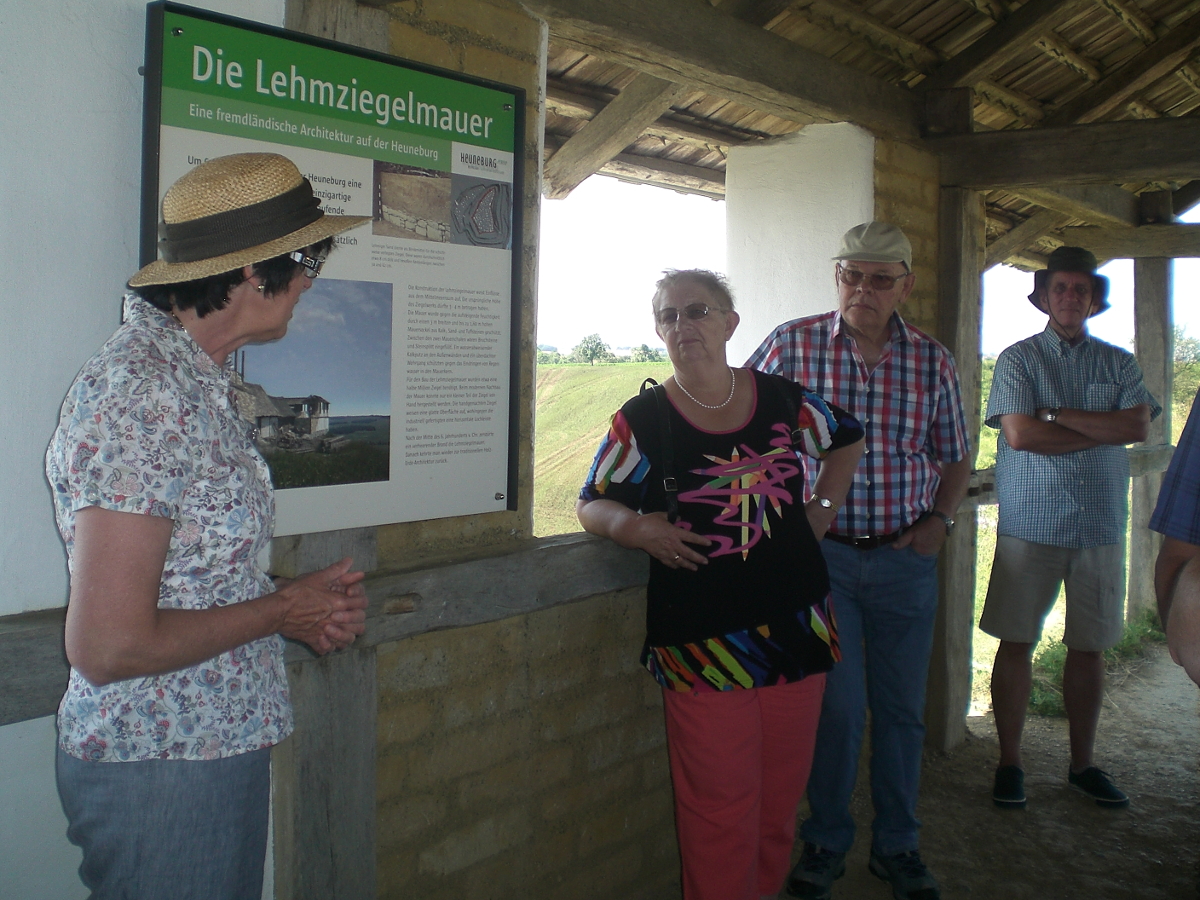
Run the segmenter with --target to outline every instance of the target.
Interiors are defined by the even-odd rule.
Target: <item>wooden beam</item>
[[[798,4],[795,12],[817,25],[834,31],[853,36],[877,53],[916,72],[929,73],[942,62],[942,55],[908,34],[880,23],[877,17],[869,15],[853,5],[837,0],[812,0],[805,4]]]
[[[924,147],[940,156],[941,183],[983,190],[1055,183],[1112,184],[1159,181],[1182,181],[1200,177],[1200,118],[1182,117],[1153,120],[1109,122],[1065,127],[1002,131],[926,138]]]
[[[1179,216],[1186,212],[1200,202],[1200,180],[1195,180],[1181,186],[1172,193],[1172,207],[1175,216]]]
[[[942,188],[939,195],[938,238],[938,337],[951,351],[957,360],[963,405],[970,425],[970,445],[978,445],[981,380],[980,335],[985,227],[984,204],[979,193],[957,188]],[[976,516],[961,516],[964,528],[949,535],[938,562],[940,597],[935,622],[933,647],[930,660],[926,711],[927,743],[945,752],[966,738],[965,713],[970,701],[972,632],[974,627],[973,602],[976,571]]]
[[[1044,117],[1040,102],[1028,96],[988,81],[981,81],[976,84],[975,89],[979,99],[1008,113],[1028,124],[1040,122]]]
[[[958,54],[971,45],[994,26],[994,19],[982,15],[975,15],[945,35],[934,42],[931,46],[935,49],[945,58],[950,58]]]
[[[1139,225],[1138,202],[1136,195],[1121,188],[1109,185],[1052,185],[1043,187],[1036,186],[1012,188],[1009,192],[1039,206],[1091,224],[1114,227],[1129,227]]]
[[[1173,192],[1169,190],[1146,191],[1138,195],[1138,207],[1139,225],[1162,224],[1175,224],[1175,218],[1173,208]]]
[[[1025,271],[1034,271],[1046,267],[1048,262],[1048,255],[1027,250],[1011,254],[1005,262],[1009,265]]]
[[[1138,100],[1130,100],[1125,104],[1125,108],[1132,118],[1141,119],[1155,119],[1163,117],[1163,113],[1151,106],[1149,103]]]
[[[733,19],[718,10],[686,0],[658,0],[652,5],[639,0],[520,0],[525,9],[547,21],[553,40],[623,65],[804,124],[816,120],[829,122],[848,121],[882,135],[906,141],[915,140],[919,134],[921,102],[910,91],[836,62],[757,27]]]
[[[1164,258],[1137,259],[1134,264],[1134,351],[1143,374],[1145,386],[1163,407],[1162,414],[1150,423],[1145,446],[1169,444],[1172,436],[1171,407],[1174,368],[1171,287],[1172,261]],[[1162,544],[1162,537],[1146,527],[1156,503],[1162,480],[1161,472],[1131,479],[1131,524],[1128,561],[1129,569],[1127,620],[1133,620],[1145,610],[1155,606],[1154,574],[1155,561]]]
[[[1119,229],[1095,227],[1076,227],[1064,229],[1064,239],[1068,244],[1087,248],[1102,259],[1131,258],[1161,258],[1200,257],[1200,224],[1173,224],[1169,225],[1148,225],[1130,229]]]
[[[948,90],[928,91],[924,92],[925,107],[924,134],[952,134],[971,133],[974,129],[974,94],[970,88],[954,88]]]
[[[1094,62],[1084,57],[1067,44],[1061,36],[1053,33],[1037,39],[1034,43],[1045,55],[1062,65],[1074,71],[1090,82],[1098,82],[1101,77],[1100,70]]]
[[[1044,123],[1048,127],[1098,121],[1116,110],[1140,91],[1172,73],[1184,64],[1192,50],[1200,41],[1200,13],[1197,13],[1141,52],[1124,65],[1047,116]]]
[[[768,28],[778,16],[787,11],[795,4],[796,0],[718,0],[713,5],[723,13],[744,22],[762,28]]]
[[[1108,11],[1136,37],[1146,43],[1153,43],[1156,39],[1154,22],[1149,19],[1137,8],[1123,0],[1097,0],[1097,4]]]
[[[1053,210],[1046,209],[1037,213],[988,245],[986,252],[985,269],[1005,262],[1013,254],[1026,249],[1046,234],[1057,229],[1070,220],[1068,216]]]
[[[646,127],[639,137],[654,137],[669,143],[680,144],[716,152],[727,153],[729,147],[763,137],[759,134],[749,133],[739,136],[691,125],[668,118],[661,118]],[[591,119],[605,107],[604,101],[585,95],[576,93],[548,80],[546,88],[546,108],[568,118]]]
[[[718,169],[712,169],[661,158],[622,153],[614,157],[598,170],[597,174],[607,175],[632,183],[645,184],[720,199],[725,196],[725,171]],[[562,144],[554,134],[547,134],[545,138],[547,155],[551,154]]]
[[[1028,48],[1034,40],[1068,19],[1089,0],[1030,0],[1015,12],[1000,22],[970,46],[944,64],[918,87],[925,89],[940,89],[972,85],[987,78],[993,71],[1015,55]]]
[[[633,142],[647,126],[656,120],[680,98],[690,92],[687,86],[665,81],[643,73],[638,76],[580,131],[570,138],[546,163],[543,173],[543,194],[550,199],[562,199],[584,180]]]
[[[600,169],[599,174],[607,175],[627,182],[646,184],[715,199],[725,199],[725,175],[723,171],[698,167],[659,158],[635,156],[631,154],[620,154]]]
[[[544,169],[543,186],[546,197],[553,199],[564,198],[587,177],[601,168],[618,153],[644,133],[639,126],[648,126],[660,118],[687,90],[651,75],[641,73],[620,94],[611,113],[606,110],[597,114],[554,155]],[[768,3],[749,5],[739,0],[716,0],[714,6],[725,6],[725,13],[756,27],[763,27],[787,7],[785,0],[772,0]]]

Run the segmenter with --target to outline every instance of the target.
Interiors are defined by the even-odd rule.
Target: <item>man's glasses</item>
[[[682,310],[672,307],[665,307],[655,312],[655,318],[659,325],[664,326],[676,323],[681,315],[690,320],[696,321],[706,318],[710,312],[723,312],[724,310],[712,308],[703,303],[690,304]]]
[[[857,269],[847,269],[838,264],[837,269],[839,280],[849,286],[858,286],[866,278],[871,288],[881,292],[891,290],[897,282],[907,277],[909,273],[893,276],[882,273],[876,273],[869,275]]]
[[[295,251],[288,254],[289,258],[298,263],[304,268],[308,277],[313,278],[318,276],[322,268],[325,261],[325,257],[312,257],[307,255],[302,251]]]

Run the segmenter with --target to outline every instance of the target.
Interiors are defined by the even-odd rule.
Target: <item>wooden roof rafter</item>
[[[917,144],[916,132],[934,126],[922,98],[953,84],[973,91],[976,133],[925,141],[947,161],[942,173],[984,193],[990,215],[988,261],[1034,262],[1060,242],[1062,228],[1090,225],[1132,230],[1138,223],[1135,194],[1200,179],[1193,161],[1178,146],[1170,125],[1189,120],[1200,106],[1200,0],[922,0],[911,4],[860,0],[521,0],[549,23],[553,51],[563,62],[548,82],[547,144],[551,149],[594,126],[605,102],[641,73],[691,89],[655,117],[615,157],[637,177],[665,184],[652,159],[680,166],[689,177],[721,179],[729,147],[743,140],[789,133],[810,121],[852,121],[879,135]],[[1125,131],[1070,131],[1077,122],[1124,127]],[[1144,155],[1140,163],[1123,153],[1119,143],[1128,137]],[[721,132],[721,123],[755,130],[751,136]],[[977,160],[982,172],[962,175]],[[844,83],[831,91],[829,75]],[[1012,156],[991,170],[996,156]],[[709,197],[724,191],[713,182]],[[572,66],[572,48],[583,62]]]

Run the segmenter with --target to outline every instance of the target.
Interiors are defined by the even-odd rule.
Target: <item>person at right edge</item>
[[[938,598],[937,558],[970,481],[971,458],[955,363],[945,347],[903,320],[898,312],[915,287],[911,243],[899,227],[878,221],[859,225],[845,233],[834,270],[838,309],[788,322],[775,329],[748,361],[748,367],[794,379],[860,418],[866,433],[866,448],[845,503],[822,540],[841,640],[842,659],[828,675],[807,795],[811,813],[801,826],[802,856],[787,880],[790,895],[811,900],[829,898],[856,835],[850,808],[868,709],[871,714],[871,791],[875,811],[869,871],[889,882],[896,900],[938,900],[940,888],[919,855],[916,809],[924,738],[924,702]]]
[[[1120,641],[1124,624],[1125,572],[1123,543],[1128,516],[1129,470],[1125,445],[1146,440],[1149,422],[1162,411],[1147,389],[1134,355],[1088,335],[1087,319],[1108,309],[1108,278],[1096,274],[1097,258],[1084,248],[1063,246],[1050,254],[1046,269],[1036,271],[1030,302],[1049,317],[1045,330],[1005,349],[997,359],[985,423],[999,429],[996,476],[999,515],[996,551],[980,628],[1000,640],[992,674],[991,697],[1001,753],[993,787],[993,802],[1002,809],[1026,806],[1020,742],[1031,690],[1032,652],[1040,639],[1043,622],[1065,582],[1066,616],[1063,643],[1068,647],[1063,676],[1063,698],[1069,724],[1070,762],[1067,783],[1108,809],[1127,806],[1130,800],[1094,762],[1093,753],[1104,687],[1104,650]]]

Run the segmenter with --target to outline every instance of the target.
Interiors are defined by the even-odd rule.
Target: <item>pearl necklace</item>
[[[730,392],[726,400],[719,404],[715,405],[705,404],[698,400],[689,392],[676,375],[676,384],[690,400],[699,406],[706,409],[713,410],[721,409],[729,404],[732,400],[734,396],[736,388],[736,376],[735,371],[732,367],[728,367],[731,378],[731,387]]]

